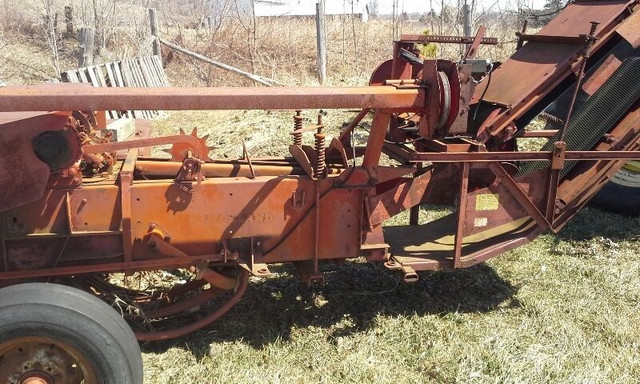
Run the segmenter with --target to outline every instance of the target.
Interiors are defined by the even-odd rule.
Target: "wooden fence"
[[[96,87],[169,87],[169,81],[162,67],[160,60],[157,56],[143,56],[129,59],[69,70],[61,74],[61,79],[64,82],[77,83],[89,83]],[[108,118],[115,119],[122,117],[128,118],[147,119],[158,116],[161,112],[159,111],[108,111]]]

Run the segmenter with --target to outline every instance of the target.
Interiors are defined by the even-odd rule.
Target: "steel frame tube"
[[[256,110],[283,109],[317,109],[364,108],[394,110],[422,110],[425,105],[424,92],[419,89],[398,89],[392,86],[338,87],[293,87],[261,88],[249,87],[191,88],[170,87],[140,88],[127,87],[123,88],[111,87],[94,88],[90,86],[75,84],[56,84],[56,86],[21,86],[0,88],[0,111],[107,110],[219,110],[252,109]]]

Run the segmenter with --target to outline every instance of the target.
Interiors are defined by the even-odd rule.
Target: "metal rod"
[[[376,112],[374,116],[363,160],[363,166],[368,167],[374,167],[378,165],[381,155],[381,149],[385,139],[391,115],[387,113],[380,113]]]
[[[136,173],[151,178],[174,178],[182,164],[182,162],[143,160],[138,160],[136,166]],[[206,177],[249,177],[252,175],[249,166],[246,162],[224,163],[206,163],[201,165],[201,174]],[[252,166],[255,173],[261,176],[276,176],[299,175],[306,175],[306,172],[300,166],[282,165],[267,165],[255,164],[252,159]],[[326,173],[331,175],[341,173],[345,168],[333,167],[326,167]]]
[[[392,110],[396,109],[409,110],[420,110],[424,108],[425,102],[424,93],[418,89],[397,89],[392,86],[342,87],[286,87],[264,88],[249,87],[191,88],[172,87],[136,88],[130,87],[126,88],[108,87],[95,88],[87,85],[73,84],[56,84],[56,86],[34,86],[0,87],[0,111],[62,111],[85,110],[243,110],[322,109],[373,108]]]
[[[349,139],[354,128],[361,122],[364,117],[366,117],[370,110],[368,109],[362,109],[354,119],[344,128],[340,134],[339,139],[345,146],[350,146],[350,141]]]
[[[394,145],[392,146],[385,146],[385,150],[401,157],[409,162],[460,162],[481,163],[499,161],[552,161],[553,151],[510,152],[459,152],[435,153],[415,152],[407,148],[402,148]],[[588,160],[640,160],[640,152],[630,151],[567,151],[565,160],[587,161]]]
[[[566,132],[569,125],[571,116],[572,116],[580,86],[581,83],[584,77],[587,62],[590,56],[590,49],[595,41],[595,32],[599,23],[592,20],[589,35],[585,36],[584,48],[581,52],[582,59],[576,83],[565,121],[560,133],[559,141],[563,141]]]

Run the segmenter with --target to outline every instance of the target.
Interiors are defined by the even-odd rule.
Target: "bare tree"
[[[379,4],[378,0],[371,0],[369,4],[369,10],[371,15],[377,15],[379,11]]]
[[[60,77],[60,59],[58,47],[59,43],[58,34],[56,28],[56,22],[58,5],[57,0],[40,0],[39,6],[40,18],[39,16],[40,25],[45,41],[50,49],[50,53],[51,63],[56,76],[56,77]]]

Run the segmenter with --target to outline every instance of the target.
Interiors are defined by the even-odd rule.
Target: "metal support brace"
[[[562,141],[557,141],[554,145],[551,163],[549,173],[549,177],[547,189],[547,195],[545,216],[549,223],[553,223],[555,214],[559,176],[559,172],[563,169],[566,155],[566,143]]]
[[[131,205],[131,195],[130,188],[133,182],[133,174],[135,167],[136,160],[138,156],[138,149],[130,149],[120,172],[120,179],[121,209],[122,217],[121,225],[123,248],[124,262],[129,262],[133,261],[132,246],[133,246],[131,218],[132,214]]]
[[[503,167],[498,163],[494,162],[489,164],[489,167],[495,175],[501,178],[501,181],[507,188],[514,197],[527,212],[536,222],[541,228],[546,229],[551,226],[549,222],[546,218],[529,198],[525,192],[519,187]]]
[[[469,173],[469,164],[465,162],[466,163],[462,163],[462,167],[460,181],[460,185],[459,200],[457,216],[457,222],[454,246],[454,268],[460,268],[460,261],[462,254],[462,243],[464,235],[464,224],[466,213],[466,205],[468,189]]]

